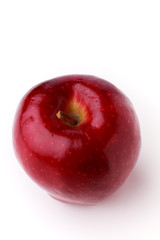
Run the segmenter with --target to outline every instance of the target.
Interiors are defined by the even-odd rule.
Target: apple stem
[[[79,116],[77,115],[70,115],[66,114],[61,111],[58,111],[56,115],[58,118],[64,121],[70,125],[73,126],[77,126],[79,122]]]

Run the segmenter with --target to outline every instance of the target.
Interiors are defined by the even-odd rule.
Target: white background
[[[75,240],[160,240],[160,83],[160,0],[108,0],[49,0],[29,0],[25,1],[21,0],[0,0],[0,147],[1,151],[0,166],[0,239],[32,240],[36,239]],[[95,75],[108,80],[121,89],[131,100],[135,108],[140,121],[142,138],[142,150],[136,166],[124,185],[115,195],[106,201],[95,206],[87,207],[81,207],[64,204],[52,199],[25,174],[14,155],[12,147],[12,123],[18,103],[27,90],[39,82],[61,75],[73,74],[78,73]]]

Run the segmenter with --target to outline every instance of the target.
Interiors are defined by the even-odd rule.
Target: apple
[[[94,76],[84,75],[71,75],[57,78],[43,82],[33,88],[24,96],[19,105],[15,118],[13,129],[13,142],[16,155],[24,169],[31,178],[54,198],[63,202],[78,204],[93,204],[107,197],[122,185],[135,165],[140,151],[141,141],[139,124],[135,112],[131,103],[127,97],[117,88],[107,81]]]

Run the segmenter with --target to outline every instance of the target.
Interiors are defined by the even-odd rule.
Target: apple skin
[[[34,87],[24,96],[19,105],[15,118],[13,129],[13,142],[16,155],[24,169],[31,178],[54,198],[64,202],[76,204],[95,204],[112,193],[122,185],[135,165],[140,151],[141,143],[140,130],[138,120],[132,105],[128,98],[118,89],[113,85],[107,81],[94,76],[84,75],[71,75],[56,78],[44,82]],[[76,106],[83,111],[81,122],[74,126],[57,117],[57,112],[61,111],[65,112],[67,107],[70,102],[76,102]],[[71,107],[69,111],[75,111],[75,108]]]

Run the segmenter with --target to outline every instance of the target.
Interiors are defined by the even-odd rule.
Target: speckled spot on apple
[[[75,84],[73,90],[74,88],[74,98],[79,102],[82,104],[88,105],[89,107],[89,111],[91,111],[93,116],[91,121],[91,125],[96,128],[100,128],[103,124],[104,123],[104,119],[102,114],[100,110],[101,108],[101,103],[98,95],[94,91],[87,87],[79,83],[80,84]],[[92,104],[87,104],[90,102],[92,102]]]

